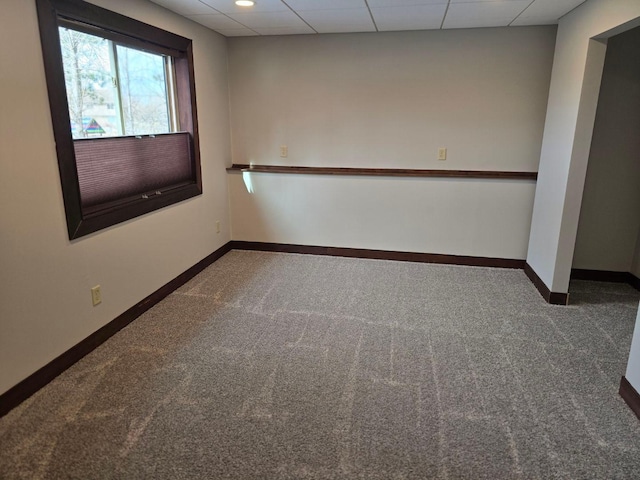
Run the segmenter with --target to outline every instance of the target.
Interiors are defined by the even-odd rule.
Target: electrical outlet
[[[287,145],[281,145],[280,148],[280,157],[284,157],[282,158],[288,157],[288,149]]]
[[[438,149],[438,160],[446,160],[447,156],[447,149],[443,147],[442,147]]]
[[[100,285],[98,285],[92,288],[91,289],[91,293],[93,306],[96,306],[102,302],[101,289]]]
[[[219,234],[220,232],[220,222],[218,221],[216,221],[216,233]]]

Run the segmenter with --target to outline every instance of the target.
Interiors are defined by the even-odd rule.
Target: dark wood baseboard
[[[406,252],[350,248],[301,245],[245,241],[231,241],[231,248],[241,250],[250,250],[320,255],[388,260],[426,263],[449,264],[456,265],[490,267],[518,269],[524,268],[525,260],[467,256]]]
[[[640,420],[640,395],[624,376],[621,379],[619,391],[620,395],[631,409],[638,417]]]
[[[618,283],[626,283],[640,291],[640,279],[631,273],[629,272],[604,271],[600,270],[579,269],[572,269],[571,274],[571,279],[594,281]]]
[[[232,249],[229,242],[223,246],[160,288],[107,324],[65,352],[31,375],[4,393],[0,397],[0,417],[6,414],[78,361],[96,348],[185,283]]]
[[[456,178],[523,180],[537,181],[537,172],[501,171],[434,169],[411,169],[377,168],[333,167],[320,167],[277,165],[262,165],[234,164],[226,171],[234,172],[276,173],[293,174],[330,175],[356,176],[415,177]]]
[[[630,273],[626,272],[607,271],[584,269],[572,269],[571,274],[571,279],[606,282],[623,283],[627,283]]]
[[[543,297],[548,303],[556,305],[567,305],[568,303],[569,294],[567,293],[552,292],[541,279],[529,264],[525,262],[524,270],[526,274]]]

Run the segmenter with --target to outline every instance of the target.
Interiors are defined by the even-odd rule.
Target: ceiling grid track
[[[508,26],[512,26],[513,22],[514,22],[520,18],[524,12],[531,7],[536,0],[531,0],[531,1],[528,6],[523,9],[523,11],[518,14],[508,25]]]
[[[311,25],[296,11],[284,0],[280,1],[288,8],[303,22],[310,28],[312,29],[315,34],[316,34],[320,33]]]
[[[442,30],[449,10],[451,0],[448,0],[443,17],[440,26],[440,30]]]
[[[379,30],[376,22],[370,7],[368,1],[369,0],[364,0],[368,11],[374,26],[376,32],[379,32]]]

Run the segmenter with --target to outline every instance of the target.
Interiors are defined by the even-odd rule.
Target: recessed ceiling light
[[[236,5],[244,7],[250,7],[255,5],[255,2],[251,0],[236,0],[235,3]]]

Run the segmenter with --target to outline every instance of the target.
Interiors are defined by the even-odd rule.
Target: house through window
[[[172,60],[170,56],[152,53],[128,47],[102,37],[85,33],[74,29],[73,24],[59,27],[59,33],[72,135],[74,139],[110,136],[139,135],[177,132]]]

